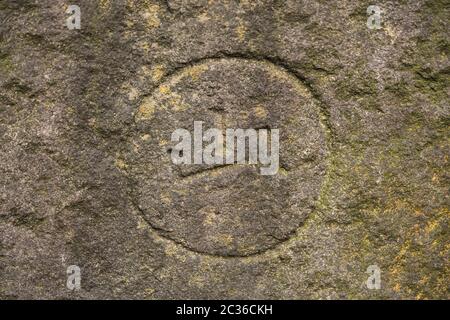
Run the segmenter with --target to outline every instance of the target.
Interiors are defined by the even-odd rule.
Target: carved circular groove
[[[264,60],[225,58],[207,60],[185,68],[167,78],[150,96],[145,98],[136,113],[137,134],[133,138],[133,154],[131,174],[136,182],[135,198],[145,220],[162,235],[193,251],[222,256],[247,256],[265,251],[290,238],[313,210],[325,172],[326,145],[324,132],[320,122],[320,115],[318,103],[301,81],[284,69]],[[203,165],[176,165],[172,163],[170,152],[172,146],[171,135],[176,129],[183,128],[193,132],[193,121],[203,121],[203,131],[212,128],[226,129],[228,128],[280,129],[280,169],[275,176],[263,176],[256,165],[235,165],[219,167]]]

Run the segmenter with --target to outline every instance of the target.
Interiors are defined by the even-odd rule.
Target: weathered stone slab
[[[448,299],[449,271],[448,187],[449,117],[448,6],[445,1],[428,0],[370,3],[382,9],[378,28],[366,1],[258,0],[253,1],[159,0],[79,0],[75,3],[45,0],[4,0],[0,2],[0,299],[111,298],[269,299],[330,298]],[[192,130],[193,121],[204,121],[204,126],[280,128],[280,168],[277,176],[260,176],[257,166],[179,167],[170,162],[170,134],[179,127]],[[81,273],[80,291],[67,288],[68,266],[79,266]],[[80,6],[80,29],[67,27],[68,4]],[[367,287],[369,265],[381,270],[380,289]]]

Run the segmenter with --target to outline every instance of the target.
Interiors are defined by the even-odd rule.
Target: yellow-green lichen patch
[[[156,105],[154,100],[151,98],[146,98],[139,108],[136,115],[136,120],[140,121],[143,120],[149,120],[153,118],[156,109]]]

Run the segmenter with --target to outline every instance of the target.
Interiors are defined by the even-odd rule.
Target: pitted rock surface
[[[79,0],[72,2],[48,0],[1,0],[0,5],[0,299],[444,299],[449,299],[449,115],[449,1],[437,0],[393,1],[245,0]],[[191,130],[193,121],[203,120],[205,129],[212,125],[281,128],[280,172],[274,176],[261,176],[253,166],[213,168],[179,167],[169,163],[170,133],[179,126]],[[81,10],[81,30],[69,30],[66,25],[68,4],[77,4]],[[81,291],[67,289],[67,268],[73,264],[81,268]],[[376,265],[381,269],[381,289],[372,291],[367,287],[368,267]],[[381,10],[380,29],[369,29],[367,6],[376,4]]]

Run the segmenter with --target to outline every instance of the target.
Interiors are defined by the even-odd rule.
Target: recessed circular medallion
[[[224,256],[246,256],[264,251],[288,239],[310,214],[318,197],[325,170],[326,145],[324,132],[321,125],[318,104],[301,81],[284,69],[266,61],[244,59],[225,58],[205,60],[201,63],[187,67],[169,77],[148,97],[144,99],[135,116],[137,131],[133,139],[134,151],[130,172],[136,183],[135,195],[137,203],[146,221],[162,235],[193,251]],[[171,142],[171,136],[174,131],[181,128],[193,131],[195,121],[203,121],[204,131],[210,128],[227,129],[279,129],[279,172],[274,175],[261,175],[257,165],[177,165],[172,162],[171,151],[175,143]]]

